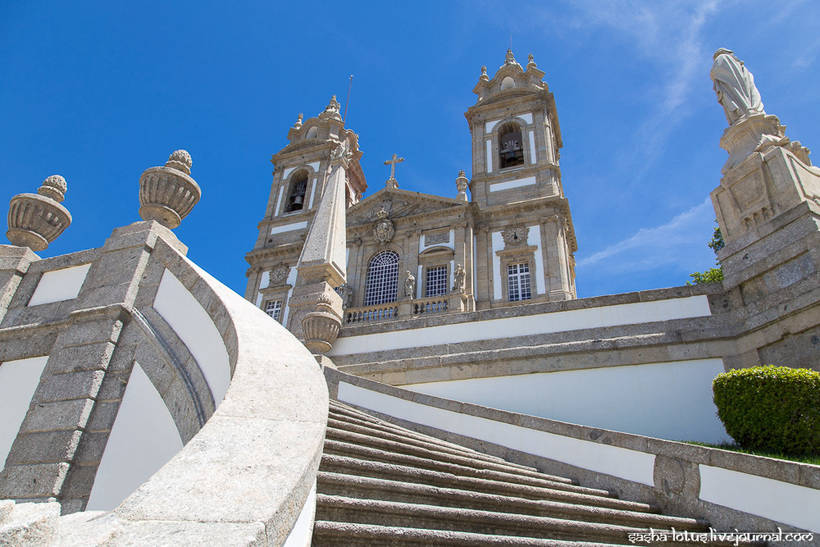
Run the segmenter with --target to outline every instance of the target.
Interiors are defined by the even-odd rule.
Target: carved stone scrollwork
[[[341,325],[341,319],[333,310],[331,299],[326,295],[322,294],[318,298],[316,306],[314,310],[306,314],[302,321],[302,325],[305,339],[305,345],[312,353],[325,353],[329,351],[338,336]]]
[[[190,212],[201,197],[201,190],[196,182],[190,175],[192,163],[190,154],[184,150],[177,150],[171,154],[165,166],[150,168],[143,172],[140,178],[140,204],[139,215],[145,220],[155,220],[169,228],[176,228]]]
[[[270,285],[272,286],[281,285],[285,283],[291,269],[284,265],[280,265],[273,268],[270,272]]]
[[[59,175],[52,175],[45,179],[36,194],[25,193],[16,195],[11,199],[8,214],[8,226],[7,237],[13,245],[30,248],[34,251],[43,251],[53,241],[70,225],[72,218],[67,209],[59,203],[63,201],[67,186],[65,179]]]
[[[526,244],[528,235],[529,228],[521,225],[517,225],[508,227],[501,232],[502,237],[505,243],[505,248],[520,246]]]
[[[383,207],[378,211],[377,216],[378,220],[374,228],[374,236],[381,244],[385,244],[391,241],[396,232],[392,221],[388,218],[388,211]]]

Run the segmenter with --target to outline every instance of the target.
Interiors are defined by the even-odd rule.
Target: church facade
[[[394,172],[401,158],[390,159],[391,174],[382,189],[362,200],[367,184],[359,162],[358,135],[345,127],[335,96],[319,116],[303,121],[302,115],[288,133],[289,144],[273,156],[273,181],[265,212],[253,250],[246,257],[250,265],[246,297],[289,328],[296,316],[288,309],[297,277],[297,264],[311,223],[328,180],[333,149],[345,142],[350,154],[345,180],[347,283],[336,288],[344,303],[343,326],[450,312],[465,312],[575,299],[574,253],[577,246],[569,205],[563,191],[559,161],[562,142],[555,101],[532,57],[523,68],[509,50],[503,64],[490,79],[485,66],[474,89],[478,100],[466,112],[472,140],[472,180],[462,170],[455,179],[452,196],[436,196],[401,189]]]

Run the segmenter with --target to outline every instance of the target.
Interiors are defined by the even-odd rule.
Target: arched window
[[[397,301],[397,289],[398,269],[399,255],[392,251],[383,251],[374,256],[370,261],[367,273],[364,305],[367,306]]]
[[[500,168],[504,168],[524,164],[523,144],[521,132],[520,128],[516,123],[510,122],[501,127],[498,132],[499,140],[499,164]]]
[[[502,91],[508,89],[514,88],[515,86],[515,82],[513,78],[509,76],[507,76],[502,80],[500,88]]]
[[[318,131],[317,127],[313,126],[308,129],[305,139],[314,139],[318,137]]]
[[[285,212],[297,211],[303,209],[304,201],[308,178],[308,173],[301,171],[292,177],[290,185],[290,189],[288,195],[285,208]]]

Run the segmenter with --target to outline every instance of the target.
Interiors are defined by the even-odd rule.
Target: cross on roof
[[[391,165],[390,176],[388,180],[395,180],[395,170],[396,164],[404,161],[404,157],[397,157],[397,154],[394,153],[391,160],[388,160],[383,163],[386,165]]]

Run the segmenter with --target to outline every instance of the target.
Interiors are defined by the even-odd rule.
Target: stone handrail
[[[398,302],[387,303],[361,307],[349,308],[345,310],[345,323],[350,324],[364,322],[370,322],[390,320],[398,318]]]
[[[177,454],[111,512],[89,511],[55,517],[53,503],[26,503],[10,509],[12,521],[19,514],[49,522],[38,541],[43,544],[75,545],[120,544],[205,544],[309,546],[315,510],[315,485],[327,421],[328,395],[325,380],[312,354],[276,321],[210,276],[181,254],[176,237],[154,224],[144,223],[150,232],[158,235],[143,285],[157,284],[164,271],[170,272],[213,322],[227,353],[231,379],[224,397],[203,425]]]
[[[820,508],[820,466],[775,459],[562,422],[455,401],[398,388],[328,368],[325,372],[332,398],[408,428],[454,442],[522,464],[537,467],[540,471],[578,479],[582,485],[614,491],[619,497],[650,503],[664,511],[706,519],[715,529],[775,532],[779,529],[820,531],[817,515]]]
[[[202,304],[210,303],[214,323],[225,325],[224,336],[233,371],[232,380],[224,399],[199,433],[173,458],[116,509],[112,514],[128,531],[128,540],[148,543],[160,533],[164,535],[176,529],[185,534],[186,542],[195,543],[194,539],[216,543],[281,545],[285,543],[304,507],[309,506],[315,493],[315,479],[321,454],[327,415],[327,394],[324,381],[313,357],[297,339],[260,310],[179,255],[179,260],[168,268],[181,279],[189,279],[194,297]],[[307,542],[313,517],[309,514]],[[304,539],[293,544],[306,544]]]

